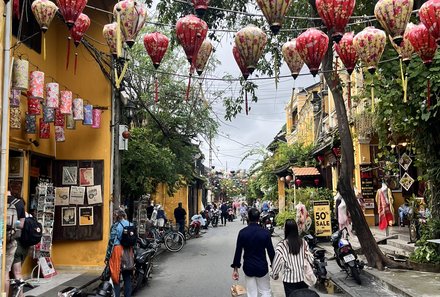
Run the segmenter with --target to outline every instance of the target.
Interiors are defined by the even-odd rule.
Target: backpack
[[[136,227],[130,223],[129,224],[128,226],[124,226],[120,221],[119,223],[123,228],[122,236],[120,240],[121,245],[124,247],[134,247],[137,241],[137,234]]]
[[[18,219],[18,215],[17,210],[15,205],[19,202],[19,201],[20,200],[15,198],[12,202],[8,204],[7,211],[7,243],[11,243],[14,240],[20,237],[21,233],[20,229],[16,228],[15,226],[16,222]]]
[[[20,239],[21,244],[26,247],[32,246],[40,242],[41,241],[43,229],[42,228],[42,224],[37,221],[34,217],[26,217],[25,220],[24,225]]]

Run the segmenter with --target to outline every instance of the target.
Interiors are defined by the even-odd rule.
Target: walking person
[[[182,202],[178,202],[178,207],[174,209],[174,216],[175,220],[179,227],[179,232],[184,235],[185,235],[185,228],[184,230],[185,225],[186,211],[182,206]]]
[[[120,276],[122,271],[122,276],[124,283],[124,297],[131,297],[131,276],[133,271],[127,270],[121,270],[121,259],[123,255],[124,249],[121,243],[122,237],[124,231],[124,227],[130,226],[130,222],[127,220],[127,216],[124,210],[119,209],[114,212],[114,219],[115,223],[111,226],[110,236],[107,249],[105,261],[106,265],[109,265],[110,269],[111,278],[114,286],[115,297],[120,297]]]
[[[309,288],[308,286],[304,281],[304,261],[309,261],[309,263],[313,263],[313,255],[308,252],[308,245],[299,235],[298,227],[295,221],[291,219],[287,219],[284,227],[285,239],[278,244],[276,248],[275,256],[272,267],[272,277],[276,280],[280,271],[284,268],[283,279],[283,283],[286,297],[289,297],[291,293],[297,290]]]
[[[272,295],[270,284],[268,265],[266,254],[267,253],[272,264],[275,253],[272,243],[269,231],[260,227],[258,223],[260,215],[260,212],[255,208],[251,208],[248,213],[249,225],[241,230],[238,235],[233,263],[231,266],[233,269],[232,277],[234,281],[239,279],[239,274],[238,270],[241,266],[241,255],[244,250],[243,261],[243,270],[245,275],[247,295],[249,297],[258,297],[260,292],[262,297],[271,297]]]
[[[227,204],[224,202],[223,202],[220,208],[221,212],[221,222],[225,227],[226,223],[228,216],[228,208],[229,208]]]

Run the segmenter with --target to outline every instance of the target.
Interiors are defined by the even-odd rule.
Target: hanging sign
[[[315,236],[319,237],[330,236],[331,236],[332,232],[331,222],[330,207],[329,201],[314,201],[313,206],[314,213],[315,231]]]

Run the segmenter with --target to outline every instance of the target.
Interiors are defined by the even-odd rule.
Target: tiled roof
[[[292,169],[294,176],[315,176],[320,175],[319,171],[314,167],[306,167],[302,168],[298,167],[293,167]]]

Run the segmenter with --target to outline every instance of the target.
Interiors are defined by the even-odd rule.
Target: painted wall
[[[174,214],[174,210],[178,205],[179,202],[182,202],[182,206],[187,212],[187,216],[186,218],[188,223],[189,216],[188,211],[188,187],[186,186],[182,187],[176,191],[172,197],[168,193],[168,188],[166,184],[160,184],[156,189],[156,193],[152,194],[152,198],[155,204],[159,204],[162,205],[168,219],[172,220],[175,224]],[[201,197],[200,200],[201,202]]]

